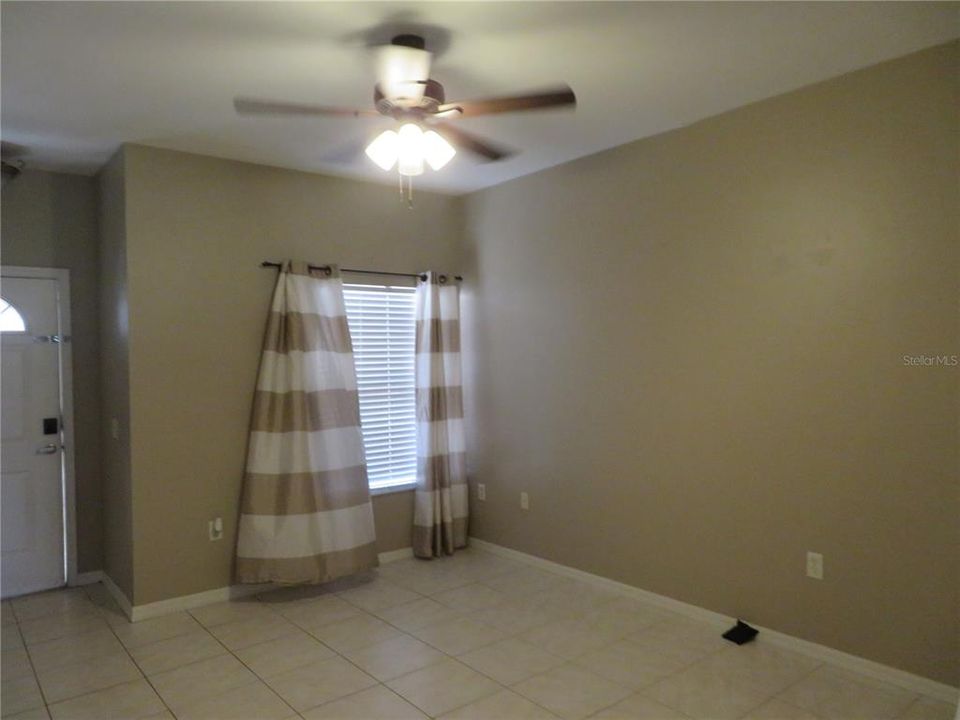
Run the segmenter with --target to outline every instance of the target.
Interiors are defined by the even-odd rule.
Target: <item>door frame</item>
[[[57,299],[59,331],[63,341],[59,342],[60,401],[62,420],[63,454],[62,453],[64,536],[66,572],[66,585],[71,586],[78,584],[77,561],[76,500],[74,431],[72,340],[70,280],[69,269],[0,265],[0,283],[5,278],[47,279],[57,282]]]

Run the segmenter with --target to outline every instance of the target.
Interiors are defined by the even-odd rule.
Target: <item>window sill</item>
[[[370,495],[374,496],[411,491],[415,489],[416,485],[416,481],[407,481],[405,482],[388,485],[382,485],[374,487],[370,487]]]

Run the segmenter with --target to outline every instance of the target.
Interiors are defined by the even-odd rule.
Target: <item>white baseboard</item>
[[[219,602],[237,599],[266,591],[274,587],[270,582],[262,584],[249,584],[226,586],[193,594],[171,598],[141,605],[133,605],[130,617],[132,623]]]
[[[379,553],[378,558],[381,565],[408,558],[413,557],[413,553],[412,546],[398,549],[381,553]]]
[[[948,702],[958,702],[958,688],[822,645],[804,640],[760,626],[756,626],[761,632],[760,637],[768,642],[805,655],[927,696]],[[629,597],[642,600],[667,610],[709,623],[719,628],[727,629],[736,619],[716,612],[583,571],[480,539],[471,537],[470,544],[475,547],[503,557],[515,560],[549,572],[589,583]]]
[[[133,619],[133,611],[131,603],[124,593],[105,572],[102,575],[101,580],[106,588],[128,619]]]
[[[171,598],[141,605],[132,606],[119,589],[111,582],[113,586],[110,590],[132,622],[136,622],[219,602],[237,599],[270,590],[274,585],[269,583],[252,585],[242,584],[221,587],[199,593]],[[379,564],[386,564],[413,556],[411,546],[378,554]],[[118,592],[123,601],[116,597]]]
[[[75,587],[93,584],[103,581],[105,576],[103,571],[98,570],[82,573],[78,573],[69,584],[71,587]]]

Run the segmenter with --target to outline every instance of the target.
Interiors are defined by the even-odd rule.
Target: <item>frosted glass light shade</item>
[[[372,141],[368,146],[365,151],[368,157],[383,170],[389,170],[397,163],[400,143],[398,133],[392,130],[387,130]]]
[[[436,132],[431,130],[424,133],[423,140],[424,154],[427,162],[434,171],[439,170],[443,167],[456,155],[456,151],[452,145]]]
[[[425,161],[434,170],[438,170],[445,166],[456,154],[454,147],[439,134],[431,130],[424,132],[421,127],[414,123],[405,123],[397,132],[390,130],[383,132],[366,147],[366,155],[383,170],[389,170],[396,165],[400,174],[406,176],[415,176],[423,173]]]
[[[400,174],[406,176],[414,176],[422,174],[424,170],[424,134],[420,127],[412,123],[402,125],[398,133],[399,148],[398,157],[398,169]]]

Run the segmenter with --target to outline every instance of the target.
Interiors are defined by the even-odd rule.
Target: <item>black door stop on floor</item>
[[[738,619],[736,625],[722,635],[723,638],[738,645],[742,645],[754,639],[757,635],[759,631]]]

